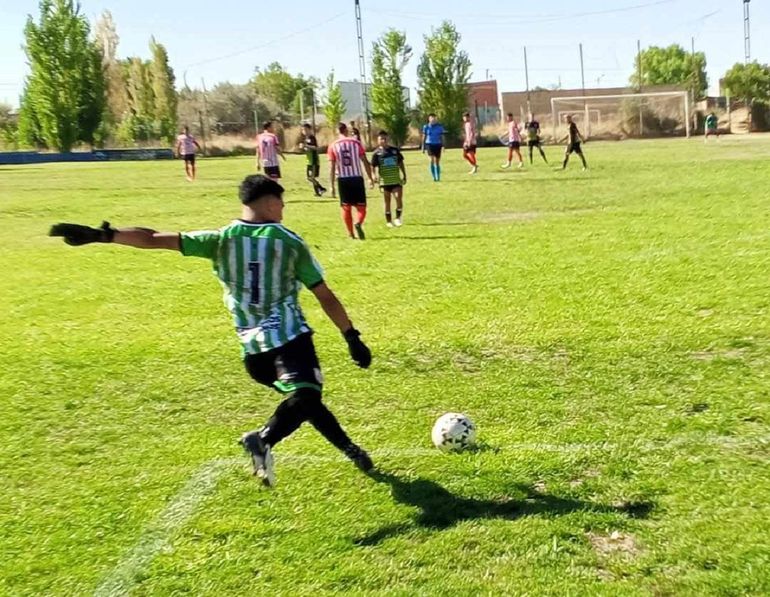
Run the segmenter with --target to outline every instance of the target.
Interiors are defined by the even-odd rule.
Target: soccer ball
[[[471,447],[475,445],[476,439],[476,427],[469,417],[461,413],[446,413],[437,419],[433,427],[431,435],[434,445],[441,450],[447,452],[458,452]]]

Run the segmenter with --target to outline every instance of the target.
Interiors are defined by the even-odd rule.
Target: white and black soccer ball
[[[460,413],[446,413],[437,419],[433,427],[431,436],[435,446],[441,450],[447,452],[458,452],[474,446],[476,442],[476,427],[467,415]]]

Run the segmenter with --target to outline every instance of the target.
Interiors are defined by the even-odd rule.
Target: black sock
[[[546,164],[548,163],[546,156],[543,150],[541,149],[540,148],[540,153],[543,159]]]
[[[292,433],[308,418],[302,403],[302,397],[296,392],[279,404],[274,413],[260,432],[261,436],[266,443],[273,446]]]
[[[343,451],[352,444],[350,438],[342,428],[338,421],[331,411],[325,406],[321,400],[321,394],[316,390],[311,390],[305,389],[300,391],[306,392],[304,406],[307,413],[307,420],[334,446]]]
[[[396,212],[396,218],[400,220],[402,215],[402,209],[397,209]]]
[[[392,216],[390,211],[386,211],[385,214],[386,220],[389,224],[392,220]]]

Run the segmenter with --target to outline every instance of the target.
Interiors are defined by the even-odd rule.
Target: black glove
[[[66,243],[73,246],[78,246],[95,242],[108,243],[113,241],[116,230],[110,227],[108,222],[104,220],[100,228],[94,228],[87,226],[77,224],[65,223],[54,224],[49,231],[49,236],[63,236]]]
[[[366,346],[360,338],[360,332],[352,327],[343,334],[348,344],[350,356],[357,365],[362,368],[368,368],[371,363],[372,357],[370,349]]]

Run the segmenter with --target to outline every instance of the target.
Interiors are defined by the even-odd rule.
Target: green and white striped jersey
[[[214,272],[224,287],[223,300],[232,317],[244,354],[257,354],[282,346],[297,336],[310,330],[298,302],[300,283],[311,289],[323,281],[323,271],[311,254],[307,245],[300,237],[278,223],[252,223],[237,219],[219,230],[190,232],[180,234],[180,249],[183,255],[212,259]]]

